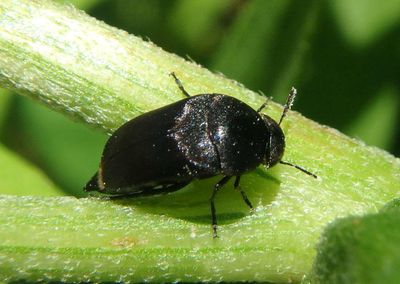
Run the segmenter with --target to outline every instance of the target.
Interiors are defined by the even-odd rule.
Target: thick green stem
[[[149,110],[183,98],[169,74],[174,71],[185,84],[190,93],[213,92],[228,93],[251,102],[255,107],[262,101],[260,97],[240,86],[235,82],[213,74],[197,65],[172,54],[167,53],[151,43],[109,26],[92,18],[70,6],[63,6],[46,1],[7,1],[0,2],[0,83],[41,101],[52,107],[92,124],[97,125],[108,131],[114,130],[126,120]]]
[[[329,128],[317,124],[291,111],[283,124],[287,146],[284,159],[302,166],[318,175],[319,179],[314,179],[290,167],[279,165],[266,172],[262,167],[243,176],[241,186],[256,207],[251,215],[238,194],[230,183],[218,194],[216,202],[220,224],[220,239],[212,239],[211,235],[208,198],[217,179],[195,182],[183,190],[166,196],[121,202],[95,199],[14,197],[4,196],[0,198],[0,278],[10,280],[95,281],[183,281],[220,280],[299,281],[311,266],[318,238],[325,225],[338,217],[375,211],[388,201],[399,196],[400,161],[379,149],[368,147]],[[257,108],[265,99],[239,84],[166,52],[148,42],[106,25],[69,6],[64,6],[42,0],[1,0],[0,5],[0,84],[36,99],[71,116],[100,127],[109,132],[136,115],[183,98],[169,74],[174,70],[191,94],[218,92],[234,96]],[[265,111],[277,118],[282,108],[272,102]]]

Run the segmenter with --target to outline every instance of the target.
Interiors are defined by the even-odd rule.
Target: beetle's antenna
[[[293,87],[292,87],[290,92],[287,98],[287,100],[284,106],[284,109],[280,119],[278,125],[280,125],[283,119],[286,115],[287,111],[291,109],[292,105],[297,93],[297,90]]]
[[[185,90],[181,82],[177,77],[174,72],[171,72],[170,74],[174,79],[179,88],[183,94],[187,97],[191,97],[189,93]]]
[[[260,113],[267,105],[271,99],[271,97],[267,97],[267,100],[257,109],[257,113]]]
[[[285,165],[287,165],[291,166],[313,177],[317,179],[318,177],[314,174],[310,172],[299,166],[292,164],[288,162],[282,161],[282,160],[278,162]]]

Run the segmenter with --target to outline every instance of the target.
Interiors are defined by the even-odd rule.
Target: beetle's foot
[[[215,239],[220,237],[218,235],[217,232],[218,225],[217,224],[213,224],[212,226],[213,232],[213,238]]]

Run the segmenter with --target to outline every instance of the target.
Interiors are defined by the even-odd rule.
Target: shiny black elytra
[[[315,175],[298,166],[281,160],[285,147],[285,138],[280,125],[287,112],[290,108],[296,95],[296,90],[292,88],[278,123],[268,116],[260,113],[268,101],[256,111],[246,104],[232,97],[221,94],[203,94],[190,96],[174,73],[171,73],[178,87],[187,98],[144,114],[129,121],[116,130],[106,143],[102,156],[99,170],[85,186],[85,191],[97,191],[120,197],[133,197],[157,195],[175,191],[180,189],[195,179],[203,179],[218,175],[224,176],[215,186],[210,199],[212,220],[213,238],[217,237],[217,221],[214,201],[217,191],[232,178],[235,177],[234,188],[240,192],[246,204],[251,208],[254,208],[246,195],[239,187],[240,178],[243,173],[250,171],[262,164],[269,168],[279,163],[292,166],[315,178]]]

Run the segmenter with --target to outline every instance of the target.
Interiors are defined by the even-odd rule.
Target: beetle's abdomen
[[[105,188],[104,192],[111,193],[133,193],[144,190],[148,190],[160,187],[161,189],[177,183],[189,183],[192,179],[212,176],[219,173],[219,164],[214,147],[207,134],[207,126],[204,122],[205,111],[199,106],[204,104],[204,98],[196,96],[175,103],[140,116],[128,122],[122,126],[111,136],[104,149],[102,160],[101,173]]]

